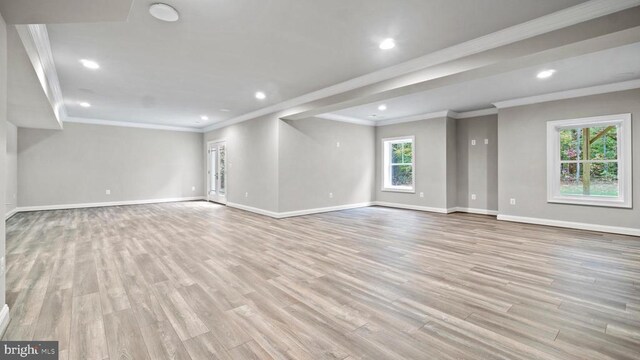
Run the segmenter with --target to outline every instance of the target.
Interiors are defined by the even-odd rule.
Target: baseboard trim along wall
[[[18,211],[18,208],[17,208],[13,208],[13,209],[5,214],[5,220],[7,220],[20,211]]]
[[[114,206],[137,205],[159,203],[191,201],[204,200],[204,196],[199,196],[195,197],[170,198],[158,199],[139,200],[125,201],[106,202],[90,203],[69,204],[55,205],[31,206],[14,208],[14,214],[18,212],[38,211],[49,210],[54,210],[75,209],[82,208],[105,207]]]
[[[348,204],[330,207],[318,208],[309,209],[285,212],[275,212],[261,209],[236,203],[227,203],[227,206],[271,217],[276,219],[280,219],[299,216],[321,213],[335,211],[343,210],[366,207],[373,205],[370,201],[364,203]]]
[[[586,223],[572,222],[556,220],[536,218],[525,217],[506,215],[497,215],[498,220],[530,224],[551,226],[558,227],[575,229],[601,232],[635,236],[640,236],[640,229],[621,227],[594,224]]]
[[[8,304],[4,304],[4,305],[0,311],[0,336],[1,338],[4,334],[8,326],[10,320],[10,316]]]
[[[468,208],[459,207],[455,208],[456,213],[457,212],[461,212],[475,214],[487,215],[494,216],[498,215],[498,211],[496,210],[492,210],[473,208]]]
[[[406,204],[394,203],[379,201],[374,201],[373,205],[385,207],[398,208],[402,209],[422,211],[438,213],[446,214],[448,213],[455,212],[455,208],[448,209],[446,208],[427,207],[423,206]]]

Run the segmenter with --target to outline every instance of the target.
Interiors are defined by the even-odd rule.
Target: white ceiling
[[[179,0],[167,1],[178,9],[182,18],[176,23],[160,22],[149,15],[147,9],[153,0],[135,0],[127,23],[57,24],[47,26],[57,71],[69,116],[76,117],[180,126],[203,127],[377,70],[581,3],[584,0],[429,0],[392,0],[382,1],[360,0],[285,0],[263,1],[239,0]],[[399,45],[389,52],[378,49],[378,42],[387,37],[394,37]],[[83,68],[78,60],[84,58],[100,62],[101,68],[96,72]],[[267,93],[267,100],[257,101],[253,95],[258,89]],[[81,101],[91,102],[92,108],[82,108],[77,104]],[[196,123],[204,113],[211,119]]]
[[[475,80],[438,88],[426,91],[333,112],[332,114],[357,119],[378,121],[396,119],[414,115],[423,114],[447,110],[462,112],[489,108],[495,102],[573,89],[613,83],[640,78],[640,42],[625,46],[571,58],[534,67],[517,70]],[[547,69],[555,69],[556,73],[549,79],[541,80],[536,77],[538,72]],[[387,110],[379,111],[378,106],[385,103]]]

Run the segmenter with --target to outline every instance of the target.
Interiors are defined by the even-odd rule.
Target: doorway
[[[227,159],[226,148],[226,142],[222,141],[217,141],[215,142],[208,142],[207,147],[208,160],[207,163],[207,200],[210,201],[223,204],[227,204],[227,194],[226,163]]]

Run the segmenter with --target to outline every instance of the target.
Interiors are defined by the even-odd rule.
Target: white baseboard
[[[283,212],[278,213],[279,218],[283,218],[299,216],[320,213],[336,211],[367,207],[371,206],[374,203],[370,202],[363,203],[348,204],[330,207],[317,208],[302,210]]]
[[[343,210],[366,207],[370,206],[373,204],[370,202],[363,203],[349,204],[331,207],[317,208],[293,211],[285,212],[275,212],[253,207],[240,204],[236,203],[227,203],[226,205],[230,207],[239,209],[267,216],[278,219],[307,215],[312,214],[320,213]]]
[[[556,220],[546,219],[504,215],[499,214],[496,219],[500,220],[514,222],[542,225],[558,227],[593,231],[611,233],[635,236],[640,236],[640,229],[633,228],[619,227],[586,223],[572,222]]]
[[[228,202],[227,201],[226,206],[238,209],[255,213],[262,215],[268,216],[274,218],[278,218],[278,213],[267,210],[240,204],[236,203]]]
[[[84,203],[72,204],[52,205],[17,207],[14,212],[42,211],[43,210],[58,210],[82,208],[105,207],[113,206],[134,205],[160,203],[175,202],[190,201],[203,200],[204,196],[199,196],[195,197],[170,198],[158,199],[139,200],[125,201],[106,202],[92,203]]]
[[[5,214],[5,220],[7,220],[20,211],[18,209],[17,207],[15,208],[14,208]]]
[[[489,215],[494,216],[498,215],[498,211],[496,210],[479,209],[475,208],[470,208],[456,207],[455,210],[457,212],[461,212],[474,214]]]
[[[440,213],[447,214],[455,211],[455,208],[449,208],[451,209],[443,208],[428,207],[422,206],[405,204],[385,202],[381,201],[374,201],[373,205],[385,207],[388,207],[404,209],[422,211]]]
[[[4,305],[0,311],[0,336],[1,338],[4,334],[8,326],[10,320],[10,316],[8,304],[4,304]]]

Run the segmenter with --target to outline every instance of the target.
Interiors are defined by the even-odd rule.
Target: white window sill
[[[391,192],[408,193],[415,193],[415,189],[397,188],[382,188],[381,191],[384,192]]]
[[[605,207],[628,208],[632,208],[632,204],[630,202],[626,202],[622,200],[614,199],[610,199],[594,197],[557,197],[547,200],[548,203],[553,203],[574,205],[593,206]]]

